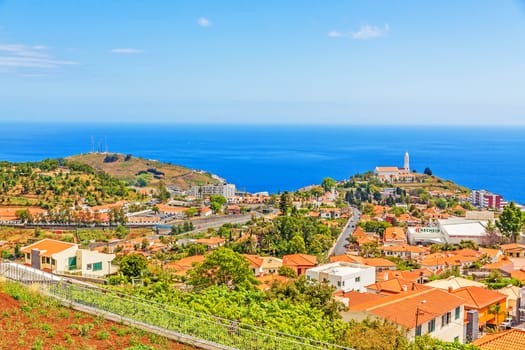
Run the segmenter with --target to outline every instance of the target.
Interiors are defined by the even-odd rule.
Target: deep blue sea
[[[373,170],[375,166],[402,166],[404,152],[409,151],[411,168],[421,172],[428,166],[436,175],[473,189],[486,189],[502,195],[508,200],[525,203],[525,128],[467,127],[426,127],[340,126],[308,126],[198,125],[52,124],[2,123],[0,127],[0,160],[17,161],[33,161],[90,152],[94,140],[95,148],[169,162],[215,173],[248,192],[294,190],[307,185],[319,183],[325,177],[344,179],[358,172]]]

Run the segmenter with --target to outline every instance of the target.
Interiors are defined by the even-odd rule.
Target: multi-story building
[[[207,197],[211,195],[219,195],[223,196],[228,199],[235,197],[236,190],[236,186],[233,184],[209,184],[202,186],[192,186],[190,190],[190,194],[197,198],[203,198]]]
[[[319,266],[306,270],[306,278],[309,280],[314,280],[320,282],[327,282],[338,290],[349,291],[353,290],[362,292],[366,292],[366,286],[375,282],[375,267],[342,262],[336,262]]]
[[[501,195],[496,194],[489,192],[485,190],[472,190],[470,197],[470,202],[474,205],[483,208],[501,210],[508,204]]]

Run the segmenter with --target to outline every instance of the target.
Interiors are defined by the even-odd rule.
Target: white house
[[[362,292],[366,292],[366,286],[375,282],[375,267],[343,262],[335,262],[311,268],[306,270],[306,278],[309,280],[314,280],[320,282],[326,281],[338,290],[349,291],[353,290]]]
[[[77,244],[48,239],[47,238],[22,248],[21,251],[24,255],[25,260],[25,264],[35,268],[54,273],[78,273],[85,276],[104,276],[116,272],[117,268],[111,264],[115,256],[114,254],[107,254],[78,248]]]

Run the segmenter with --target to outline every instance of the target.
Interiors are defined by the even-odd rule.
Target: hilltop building
[[[407,151],[404,156],[404,164],[402,168],[395,166],[377,166],[374,171],[374,175],[382,182],[414,182],[416,179],[416,174],[410,172],[410,161],[409,154]]]

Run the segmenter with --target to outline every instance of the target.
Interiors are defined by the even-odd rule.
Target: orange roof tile
[[[391,321],[406,327],[410,329],[415,327],[416,321],[416,313],[419,309],[418,320],[419,324],[425,323],[436,317],[454,309],[460,305],[464,304],[464,300],[439,289],[430,288],[423,290],[409,291],[404,293],[387,296],[381,299],[364,303],[354,306],[351,303],[348,309],[356,311],[366,311],[380,317]]]
[[[208,238],[204,238],[196,239],[195,242],[200,244],[213,245],[219,245],[225,243],[226,240],[224,238],[218,237],[210,237]]]
[[[392,294],[399,294],[399,293],[417,290],[422,290],[432,288],[412,281],[399,278],[393,278],[385,281],[377,282],[365,287],[368,289],[375,291],[376,293],[389,295]]]
[[[313,266],[317,265],[317,257],[315,256],[304,254],[290,254],[292,255],[287,255],[283,256],[283,265],[286,266]]]
[[[451,294],[455,295],[462,298],[465,302],[465,306],[475,309],[480,309],[499,302],[506,299],[506,295],[493,291],[484,288],[473,286],[467,286],[452,291]]]
[[[381,299],[385,298],[385,296],[377,294],[369,293],[362,293],[354,291],[349,291],[345,292],[342,290],[335,292],[333,294],[334,297],[349,298],[349,306],[356,307],[361,304],[372,302]]]
[[[364,237],[367,235],[361,226],[357,226],[353,233],[352,232],[352,236],[357,238],[358,237]]]
[[[381,281],[382,280],[387,280],[391,279],[398,278],[415,282],[423,276],[426,277],[433,275],[433,271],[426,269],[416,269],[411,271],[405,270],[399,270],[391,271],[393,270],[379,272],[377,275],[377,280]]]
[[[474,341],[472,344],[478,347],[483,350],[497,350],[501,349],[510,350],[521,350],[525,348],[525,330],[519,329],[514,328],[514,329],[507,330],[500,332],[488,334]]]
[[[495,249],[487,248],[480,247],[479,250],[482,254],[486,254],[491,257],[496,257],[498,255],[499,251],[499,249]]]
[[[264,260],[261,258],[255,255],[245,254],[241,254],[249,261],[251,269],[252,268],[255,268],[253,267],[260,268],[262,265]]]
[[[31,253],[32,250],[35,249],[39,250],[41,256],[50,257],[54,254],[58,253],[70,248],[78,246],[76,244],[50,239],[43,239],[43,240],[36,242],[25,247],[21,248],[21,252],[26,253]]]
[[[406,243],[406,236],[403,228],[401,227],[386,227],[384,231],[384,241],[399,240],[405,241]]]
[[[521,281],[525,281],[525,271],[523,270],[516,270],[511,272],[511,277],[517,279]]]

